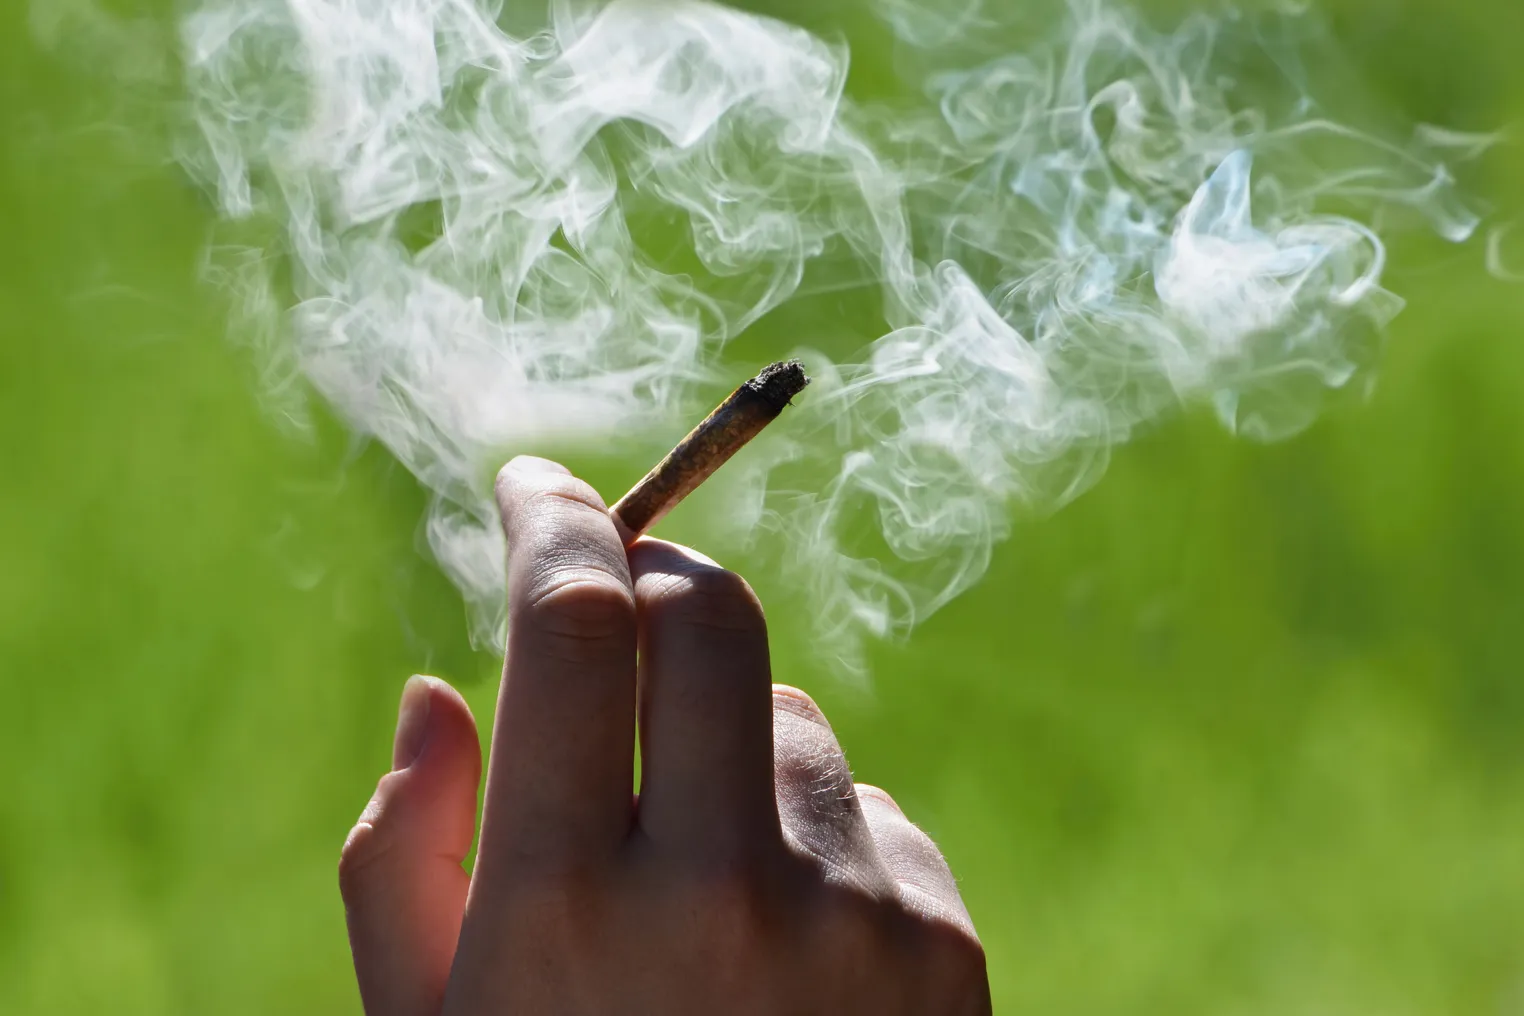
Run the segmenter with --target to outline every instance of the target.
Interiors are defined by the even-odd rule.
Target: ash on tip
[[[761,396],[780,410],[789,405],[793,397],[797,396],[812,380],[805,374],[802,362],[797,359],[773,363],[762,369],[757,376],[746,383],[746,387]]]

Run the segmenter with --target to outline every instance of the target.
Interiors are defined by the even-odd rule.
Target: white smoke
[[[1517,241],[1518,224],[1511,222],[1492,227],[1488,235],[1487,246],[1487,268],[1494,277],[1507,282],[1524,283],[1524,263],[1513,261],[1505,253],[1505,249],[1510,243]],[[1520,267],[1509,267],[1518,263]]]
[[[1308,425],[1323,393],[1369,371],[1374,334],[1401,306],[1380,284],[1386,251],[1377,229],[1420,214],[1450,240],[1469,237],[1478,220],[1457,200],[1444,159],[1471,156],[1489,140],[1428,129],[1401,147],[1325,118],[1293,74],[1280,82],[1281,114],[1247,103],[1222,40],[1249,22],[1195,15],[1169,34],[1154,34],[1130,10],[1079,0],[1045,45],[995,53],[1001,20],[979,1],[879,0],[878,13],[899,38],[906,100],[884,107],[847,99],[848,51],[793,25],[697,0],[617,0],[602,7],[555,4],[543,29],[513,34],[487,0],[207,0],[181,25],[197,139],[183,159],[229,217],[277,222],[297,307],[269,361],[305,376],[356,428],[381,440],[437,497],[426,528],[432,550],[475,609],[474,637],[491,642],[501,629],[502,550],[488,491],[492,465],[514,449],[551,439],[592,440],[639,428],[662,430],[716,389],[723,345],[796,294],[871,283],[882,291],[882,334],[855,354],[806,353],[819,381],[782,429],[732,467],[753,499],[737,512],[755,532],[778,531],[827,634],[848,648],[859,635],[900,633],[979,579],[1017,504],[1054,506],[1081,492],[1103,470],[1108,447],[1185,402],[1209,402],[1230,429],[1264,440]],[[683,249],[657,257],[641,224],[664,217],[685,227]],[[263,270],[265,251],[243,251],[232,263]]]

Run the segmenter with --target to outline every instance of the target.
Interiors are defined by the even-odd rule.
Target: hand
[[[806,694],[771,682],[763,611],[745,581],[688,549],[645,538],[626,551],[599,495],[553,462],[518,458],[499,474],[497,494],[509,545],[509,643],[497,711],[474,874],[461,868],[472,839],[481,757],[473,718],[459,694],[438,679],[414,678],[404,689],[392,766],[343,847],[339,874],[361,995],[368,1016],[603,1014],[832,1014],[971,1016],[991,1011],[983,953],[948,867],[934,845],[882,791],[855,783],[828,722]],[[641,793],[633,794],[636,720],[640,731]]]

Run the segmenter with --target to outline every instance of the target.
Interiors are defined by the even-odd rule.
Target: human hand
[[[855,783],[825,716],[803,692],[771,684],[763,610],[743,580],[686,548],[644,537],[626,551],[603,502],[591,488],[554,463],[521,457],[501,471],[496,490],[509,545],[509,641],[493,736],[475,872],[462,869],[473,835],[481,756],[474,721],[460,695],[438,679],[415,678],[404,688],[392,766],[343,847],[339,875],[360,991],[367,1016],[518,1014],[840,1014],[973,1016],[991,1011],[983,953],[950,871],[931,840],[907,820],[885,792]],[[638,720],[642,790],[632,792]]]

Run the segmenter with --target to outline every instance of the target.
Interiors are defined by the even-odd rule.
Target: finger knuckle
[[[514,462],[509,462],[500,468],[494,480],[494,492],[500,504],[506,503],[512,490],[515,486],[517,478],[517,471]]]
[[[971,919],[952,878],[917,881],[913,879],[900,879],[899,890],[902,905],[907,912],[953,935],[954,939],[950,944],[957,945],[957,940],[965,938],[977,946],[978,942]]]
[[[807,800],[815,811],[833,815],[858,815],[862,809],[854,790],[851,769],[840,746],[833,736],[815,727],[798,725],[791,729],[775,723],[774,748],[775,781],[780,790],[787,789]]]
[[[527,599],[523,616],[545,640],[545,650],[578,662],[624,650],[634,631],[634,602],[628,587],[613,576],[592,568],[565,569],[547,575]]]
[[[363,822],[352,828],[341,850],[338,867],[338,877],[342,896],[347,899],[352,898],[367,879],[368,874],[376,865],[376,860],[386,852],[384,841],[373,824]]]
[[[903,877],[906,883],[929,892],[938,894],[950,891],[956,896],[956,884],[949,865],[941,851],[930,837],[918,828],[912,827],[900,848],[908,869]]]
[[[373,873],[385,867],[396,850],[396,837],[393,833],[385,802],[395,794],[401,773],[391,773],[381,779],[375,794],[348,835],[340,851],[338,874],[341,892],[344,898],[350,899],[372,879]]]

